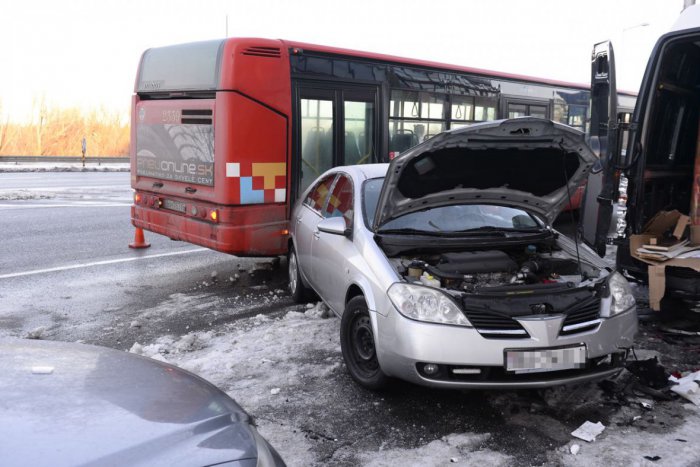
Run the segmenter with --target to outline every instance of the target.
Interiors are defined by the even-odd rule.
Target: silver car
[[[554,231],[550,225],[587,173],[596,158],[577,130],[542,119],[524,118],[479,124],[438,135],[385,164],[337,167],[323,174],[306,190],[292,212],[288,266],[290,290],[296,301],[306,300],[312,288],[341,319],[341,345],[345,363],[353,379],[367,388],[379,389],[391,376],[423,385],[458,388],[541,387],[597,379],[614,374],[623,365],[637,328],[636,305],[625,277],[606,266],[590,249]]]

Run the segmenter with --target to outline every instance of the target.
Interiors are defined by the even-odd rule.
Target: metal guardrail
[[[38,163],[44,162],[55,163],[81,163],[83,159],[79,156],[0,156],[0,162],[11,163],[15,162]],[[104,157],[85,157],[85,163],[129,163],[129,157],[120,157],[106,156]]]

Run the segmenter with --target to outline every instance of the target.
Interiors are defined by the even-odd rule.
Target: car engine
[[[587,264],[579,262],[560,252],[539,253],[534,245],[528,245],[525,251],[486,250],[453,252],[434,255],[419,255],[392,259],[399,273],[409,282],[420,282],[426,285],[465,292],[477,292],[488,287],[496,287],[539,284],[559,284],[572,282],[577,285],[587,279],[599,276],[599,270]]]

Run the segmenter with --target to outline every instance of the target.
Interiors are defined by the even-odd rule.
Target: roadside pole
[[[86,139],[87,138],[83,137],[81,142],[82,150],[82,166],[84,169],[85,165],[86,152],[87,146]]]

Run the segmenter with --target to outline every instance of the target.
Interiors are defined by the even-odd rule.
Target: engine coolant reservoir
[[[425,272],[421,275],[420,280],[423,285],[424,285],[437,288],[440,288],[441,284],[439,279],[437,279],[431,275],[426,272]]]

